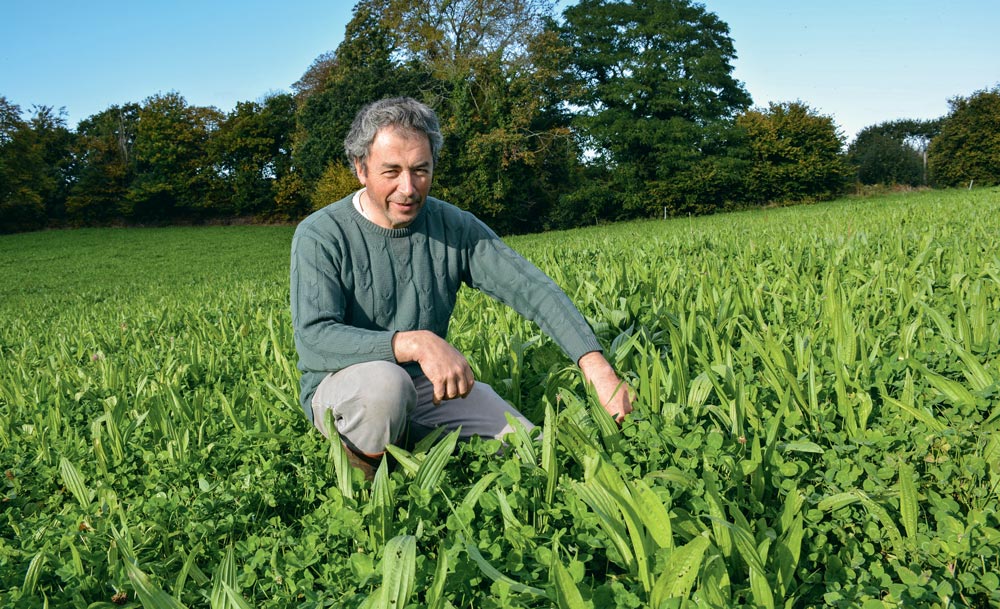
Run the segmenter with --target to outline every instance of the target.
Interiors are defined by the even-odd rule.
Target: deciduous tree
[[[548,216],[560,196],[578,186],[572,182],[579,151],[569,128],[569,116],[562,107],[561,68],[568,49],[560,43],[554,32],[541,32],[527,43],[527,55],[514,62],[505,61],[501,53],[475,58],[468,63],[469,71],[465,77],[443,84],[439,110],[443,122],[442,130],[446,139],[435,187],[440,196],[476,213],[500,233],[539,231],[549,223]]]
[[[609,168],[610,191],[617,193],[626,215],[658,215],[665,205],[673,213],[702,210],[727,197],[731,185],[737,182],[739,152],[728,145],[731,120],[752,101],[742,85],[732,75],[735,50],[726,24],[700,4],[682,0],[583,0],[565,10],[564,40],[572,47],[570,73],[580,84],[578,96],[571,100],[579,110],[575,123],[587,149],[597,162]]]
[[[291,171],[291,141],[295,126],[295,98],[290,94],[275,94],[259,102],[239,102],[212,136],[210,150],[214,166],[220,175],[228,202],[226,211],[238,215],[274,213],[277,182]]]
[[[343,142],[354,116],[361,107],[383,97],[402,95],[419,96],[419,87],[424,78],[414,66],[405,64],[393,56],[398,44],[398,34],[383,23],[387,0],[363,0],[355,6],[353,17],[346,29],[344,39],[334,53],[321,55],[297,84],[299,105],[293,155],[299,179],[310,191],[331,162],[344,163]]]
[[[22,119],[20,107],[0,96],[0,232],[7,232],[38,229],[50,221],[58,222],[62,220],[68,183],[71,157],[69,153],[73,135],[66,127],[65,115],[46,106],[35,106],[33,115],[27,120]]]
[[[145,100],[139,112],[138,126],[134,148],[137,174],[130,187],[129,198],[134,205],[133,216],[139,222],[156,222],[174,219],[198,219],[212,215],[212,209],[222,198],[217,174],[213,169],[207,148],[211,133],[217,128],[223,117],[218,109],[190,106],[180,94],[172,92],[153,96]]]
[[[387,27],[400,34],[399,49],[404,57],[427,67],[437,80],[447,83],[464,78],[476,70],[475,63],[487,58],[507,66],[530,61],[530,45],[545,29],[546,20],[553,15],[554,4],[553,0],[387,0],[387,5],[383,20]]]
[[[738,118],[737,123],[746,133],[751,156],[751,166],[746,176],[747,200],[752,203],[791,202],[829,199],[843,193],[852,173],[843,153],[844,141],[832,119],[822,115],[800,102],[771,103],[767,110],[751,109]]]
[[[848,148],[848,161],[856,168],[858,181],[863,184],[876,184],[917,186],[927,184],[926,165],[926,153],[930,140],[940,132],[941,121],[899,120],[885,122],[867,127],[860,132]]]
[[[134,147],[137,134],[140,106],[134,102],[119,106],[114,105],[99,113],[82,120],[77,127],[77,139],[74,149],[75,162],[73,183],[67,202],[67,214],[70,222],[80,225],[104,224],[131,219],[131,206],[128,199],[129,188],[135,176],[135,160]]]
[[[992,89],[977,92],[967,98],[957,97],[949,101],[951,109],[942,126],[940,134],[932,140],[928,152],[928,162],[933,182],[940,186],[962,186],[970,184],[989,186],[1000,184],[1000,84]]]

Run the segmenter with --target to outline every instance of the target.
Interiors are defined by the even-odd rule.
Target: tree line
[[[768,204],[830,199],[859,183],[921,186],[994,185],[1000,181],[1000,86],[950,101],[951,113],[935,121],[892,121],[863,129],[849,147],[833,120],[798,101],[755,107],[743,84],[732,76],[735,47],[727,25],[701,4],[687,0],[582,0],[564,10],[557,21],[553,0],[360,0],[338,48],[317,58],[289,92],[240,103],[230,112],[190,105],[179,92],[159,93],[140,102],[115,105],[68,128],[64,114],[42,105],[27,112],[0,96],[0,233],[66,226],[187,223],[247,218],[256,221],[294,221],[358,187],[342,153],[342,140],[355,113],[362,105],[385,96],[410,95],[430,104],[440,116],[446,144],[435,170],[434,195],[473,211],[502,233],[526,232],[635,218],[704,213]]]

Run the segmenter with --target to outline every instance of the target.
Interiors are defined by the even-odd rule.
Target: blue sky
[[[177,91],[191,103],[230,111],[238,101],[256,100],[272,91],[287,91],[319,54],[337,48],[354,4],[349,0],[289,0],[282,2],[255,0],[139,0],[45,1],[0,0],[0,95],[27,110],[34,104],[66,108],[69,126],[116,103],[139,102],[153,94]],[[947,99],[1000,85],[1000,1],[996,0],[845,0],[816,2],[804,0],[705,0],[704,5],[729,25],[738,55],[734,75],[743,82],[759,107],[772,102],[801,101],[832,119],[849,139],[865,126],[901,118],[932,119],[948,113]]]

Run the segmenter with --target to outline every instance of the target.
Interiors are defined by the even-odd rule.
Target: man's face
[[[366,188],[366,192],[362,194],[361,201],[365,212],[371,221],[381,227],[391,229],[406,227],[415,220],[423,206],[431,185],[433,168],[433,159],[428,138],[424,134],[388,127],[380,130],[372,142],[365,169],[356,161],[356,172],[361,182]]]

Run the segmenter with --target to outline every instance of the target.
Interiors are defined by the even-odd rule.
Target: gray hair
[[[367,161],[372,143],[380,130],[387,127],[399,128],[427,136],[430,145],[433,161],[436,164],[443,142],[437,117],[433,110],[423,103],[408,97],[398,97],[379,100],[364,107],[356,115],[344,143],[345,152],[352,167],[355,161],[360,161],[362,168],[367,169]]]

